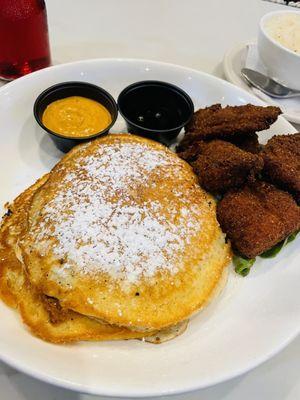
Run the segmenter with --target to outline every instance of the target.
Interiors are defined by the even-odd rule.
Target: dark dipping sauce
[[[181,89],[173,85],[164,82],[154,81],[143,81],[129,86],[122,91],[118,99],[119,110],[126,121],[129,132],[138,134],[169,144],[176,138],[182,127],[186,125],[192,117],[194,109],[193,103],[189,96]]]

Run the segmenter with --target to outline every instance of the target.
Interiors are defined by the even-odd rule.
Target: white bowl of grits
[[[261,59],[268,71],[268,75],[289,87],[300,90],[300,12],[294,11],[276,11],[264,15],[260,21],[258,39],[258,51]]]

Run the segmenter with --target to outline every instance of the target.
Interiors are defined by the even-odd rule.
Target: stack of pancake
[[[18,310],[24,322],[36,336],[48,341],[60,343],[84,340],[144,339],[151,342],[161,342],[176,336],[184,331],[189,317],[204,307],[220,288],[230,259],[230,250],[216,220],[214,200],[200,188],[190,166],[162,145],[133,135],[122,134],[109,136],[75,147],[52,170],[19,196],[9,207],[2,223],[0,234],[0,295],[6,304]]]

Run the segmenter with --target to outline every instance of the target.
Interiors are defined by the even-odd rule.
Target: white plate
[[[282,109],[284,117],[291,122],[298,124],[300,124],[300,96],[298,97],[287,99],[278,99],[272,98],[255,88],[248,86],[247,84],[241,75],[241,70],[245,65],[247,55],[248,47],[249,46],[253,47],[257,45],[253,42],[243,43],[239,44],[228,50],[225,55],[223,61],[223,68],[226,79],[230,82],[246,90],[250,93],[253,94],[262,100],[269,104],[278,106]],[[258,69],[263,68],[262,63],[258,58],[258,55],[252,50],[253,57],[257,57],[257,60],[252,60],[252,63],[256,64],[259,68],[251,67],[254,69]],[[261,72],[266,73],[263,69]]]
[[[174,340],[161,345],[153,345],[137,341],[86,343],[65,346],[48,344],[34,337],[26,331],[17,314],[0,302],[1,323],[0,336],[0,358],[20,370],[42,380],[74,390],[104,395],[133,397],[138,396],[150,396],[183,392],[205,387],[234,377],[247,371],[268,359],[284,347],[300,332],[300,298],[299,294],[300,274],[298,252],[300,243],[298,238],[272,260],[259,260],[248,278],[241,278],[231,271],[228,284],[222,296],[206,310],[192,320],[186,332]],[[39,128],[35,122],[32,113],[33,102],[39,93],[50,85],[67,80],[81,80],[101,85],[116,97],[122,88],[136,80],[155,79],[171,82],[185,89],[193,98],[196,108],[218,102],[229,104],[261,103],[254,96],[226,82],[201,72],[173,65],[143,60],[103,59],[61,65],[40,71],[4,86],[0,91],[0,142],[1,146],[0,169],[0,204],[13,199],[16,195],[53,166],[61,156],[48,137]],[[284,118],[279,118],[270,131],[262,135],[265,140],[273,134],[295,132],[292,127]],[[114,130],[122,129],[123,121],[119,120]]]

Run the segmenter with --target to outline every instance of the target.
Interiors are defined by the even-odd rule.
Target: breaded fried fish
[[[231,143],[236,146],[240,149],[254,154],[258,154],[261,150],[261,146],[258,140],[258,135],[255,133],[247,133],[249,134],[239,135],[237,134],[221,140]],[[200,150],[203,145],[203,140],[199,141],[195,141],[191,143],[188,147],[183,150],[185,151],[180,151],[181,146],[178,146],[176,150],[179,157],[190,163],[196,160],[198,155],[200,154]]]
[[[262,147],[259,142],[257,133],[251,132],[250,133],[240,134],[236,134],[223,139],[224,140],[228,141],[243,150],[254,154],[258,154],[261,151]]]
[[[209,142],[198,142],[198,157],[192,164],[194,170],[198,177],[200,185],[205,189],[214,194],[221,194],[232,188],[236,188],[242,186],[247,180],[250,175],[255,176],[263,167],[263,161],[260,156],[243,151],[234,145],[228,142],[220,140],[213,140]]]
[[[182,151],[188,147],[193,141],[216,139],[214,138],[222,139],[230,137],[234,135],[240,135],[252,133],[267,129],[276,121],[281,112],[281,111],[278,107],[270,106],[265,107],[249,104],[241,106],[226,106],[223,109],[219,103],[204,109],[200,109],[194,114],[193,118],[186,128],[186,134],[179,146],[180,151]]]
[[[300,228],[300,208],[296,203],[291,195],[283,191],[268,183],[259,181],[255,181],[243,188],[226,193],[223,199],[218,203],[217,212],[218,220],[223,230],[231,241],[234,249],[247,258],[254,258],[272,247]]]
[[[300,133],[289,135],[278,135],[273,137],[269,140],[262,153],[262,156],[264,160],[264,168],[263,172],[266,178],[273,183],[295,195],[299,202],[300,200]]]

